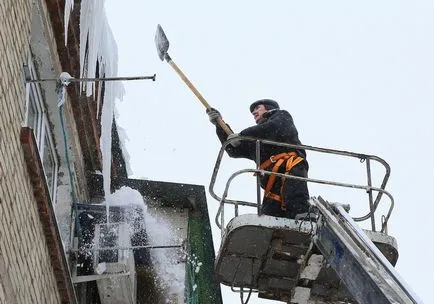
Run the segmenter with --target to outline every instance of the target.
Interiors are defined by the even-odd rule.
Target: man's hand
[[[210,122],[215,125],[217,125],[217,121],[220,119],[222,119],[222,117],[220,113],[217,109],[211,108],[210,108],[206,110],[207,115],[208,114]]]
[[[227,140],[229,140],[233,139],[234,140],[230,143],[234,148],[235,146],[235,148],[239,146],[241,142],[238,138],[238,140],[235,138],[239,137],[239,134],[238,133],[235,133],[228,135]]]

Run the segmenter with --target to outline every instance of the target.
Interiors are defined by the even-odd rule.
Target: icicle
[[[111,97],[112,97],[111,86],[106,86],[105,90],[104,99],[101,118],[101,133],[100,144],[102,156],[103,168],[104,189],[105,195],[110,194],[110,185],[111,151],[111,132],[113,119],[114,101]]]
[[[67,44],[68,32],[68,28],[70,17],[70,15],[73,9],[74,1],[75,0],[65,0],[64,17],[64,29],[65,43],[65,47]]]
[[[128,177],[134,174],[130,165],[130,156],[127,150],[126,146],[126,142],[129,141],[129,137],[127,135],[126,130],[121,127],[122,126],[117,125],[117,129],[119,138],[120,145],[122,152],[123,157],[125,161],[126,169]],[[116,107],[115,110],[115,120],[118,121],[119,117],[119,112],[118,114]]]
[[[106,17],[104,6],[105,0],[84,0],[81,2],[80,23],[80,73],[82,78],[95,78],[97,74],[101,77],[113,77],[117,76],[117,72],[118,56],[116,43]],[[121,100],[124,94],[124,89],[122,83],[111,81],[105,83],[104,99],[101,117],[101,133],[100,144],[102,156],[104,185],[104,190],[106,195],[110,195],[111,144],[111,133],[115,103],[116,99]],[[86,82],[81,89],[85,91],[87,96],[95,94],[94,82]],[[99,63],[99,70],[97,71],[97,63]]]

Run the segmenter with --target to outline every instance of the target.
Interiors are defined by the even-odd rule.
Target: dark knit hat
[[[275,109],[279,109],[280,108],[278,103],[276,101],[269,99],[261,99],[257,101],[256,101],[250,105],[250,112],[253,112],[254,108],[259,105],[262,104],[264,105],[267,110]]]

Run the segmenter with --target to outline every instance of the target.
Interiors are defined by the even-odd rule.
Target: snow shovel
[[[163,61],[166,60],[191,90],[205,107],[206,109],[210,109],[211,107],[205,99],[192,83],[176,64],[173,61],[167,52],[169,48],[169,42],[160,24],[159,26],[158,24],[155,36],[155,42],[159,58]],[[217,122],[222,129],[229,135],[233,133],[228,126],[224,123],[222,119],[219,119]]]

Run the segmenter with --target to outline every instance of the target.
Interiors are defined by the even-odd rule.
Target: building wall
[[[24,118],[25,92],[23,73],[23,64],[28,60],[31,26],[31,19],[32,1],[24,0],[1,0],[0,5],[0,173],[0,303],[59,303],[60,299],[48,250],[39,217],[31,183],[27,170],[20,142],[20,132]]]
[[[56,216],[63,243],[66,248],[70,247],[71,235],[71,214],[72,194],[71,180],[69,170],[72,172],[72,178],[74,185],[74,193],[78,202],[83,202],[88,200],[85,174],[84,169],[83,157],[79,141],[79,136],[73,115],[71,99],[67,94],[62,111],[64,116],[64,125],[67,136],[67,141],[68,151],[65,150],[65,142],[62,125],[60,119],[58,103],[58,95],[56,91],[56,83],[52,81],[40,83],[40,88],[43,93],[46,105],[45,109],[50,122],[51,130],[57,154],[59,168],[58,172],[56,201],[53,203]],[[39,5],[34,5],[32,11],[31,39],[30,40],[32,61],[34,62],[38,71],[38,75],[40,79],[54,79],[58,77],[62,71],[60,61],[56,51],[57,46],[50,20],[48,9],[45,1],[39,1]],[[66,157],[66,152],[68,152],[69,158],[69,167]]]

